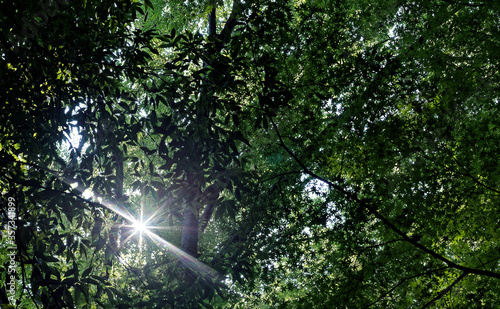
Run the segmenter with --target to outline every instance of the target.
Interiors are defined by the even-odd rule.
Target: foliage
[[[0,115],[0,182],[5,203],[1,219],[8,221],[7,198],[14,197],[17,207],[16,226],[17,304],[26,308],[116,308],[300,308],[351,307],[360,308],[493,307],[500,294],[499,199],[499,56],[499,4],[431,0],[422,2],[345,0],[273,1],[68,1],[1,3],[1,54],[3,106]],[[0,247],[3,270],[9,268],[9,243],[4,236]],[[13,303],[5,299],[7,272],[2,270],[0,303]],[[149,229],[139,233],[132,224],[144,220]],[[36,34],[27,31],[26,21],[36,24]]]

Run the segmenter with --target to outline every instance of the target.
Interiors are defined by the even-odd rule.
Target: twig
[[[427,308],[435,304],[435,302],[441,298],[448,292],[459,282],[469,274],[468,272],[463,272],[452,284],[440,292],[437,296],[422,307],[422,309]]]

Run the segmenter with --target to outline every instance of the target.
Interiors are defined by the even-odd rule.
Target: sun
[[[137,232],[141,233],[141,234],[146,232],[148,230],[148,226],[143,222],[139,221],[134,221],[132,225],[133,229]]]

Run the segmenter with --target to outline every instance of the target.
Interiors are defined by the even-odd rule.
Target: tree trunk
[[[200,228],[199,212],[203,207],[198,208],[187,204],[183,214],[183,223],[181,241],[181,249],[187,253],[194,257],[198,257],[198,244]],[[229,38],[236,24],[236,21],[246,7],[242,5],[240,0],[234,0],[232,11],[229,18],[218,36],[221,41],[216,47],[211,49],[209,52],[214,53],[220,52]],[[216,1],[213,1],[213,7],[208,16],[208,37],[217,36],[216,21],[217,21],[216,10]],[[209,204],[205,206],[205,210],[201,219],[201,227],[203,232],[213,212],[214,204]],[[205,97],[206,99],[207,88],[203,86],[199,94],[202,101]],[[206,114],[201,117],[208,117],[208,111]],[[213,76],[210,73],[209,78]]]
[[[198,257],[198,245],[199,229],[198,216],[197,211],[188,205],[187,204],[183,214],[183,217],[182,237],[181,242],[181,248],[183,251],[196,258]]]
[[[190,205],[186,205],[183,215],[183,223],[181,241],[181,249],[185,252],[194,257],[198,257],[199,226],[199,209]],[[216,3],[214,0],[212,9],[208,16],[208,37],[216,35]],[[200,92],[200,99],[205,97],[206,88],[202,88]]]

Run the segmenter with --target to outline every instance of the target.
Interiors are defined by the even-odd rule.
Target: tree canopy
[[[466,2],[445,0],[405,1],[325,0],[211,0],[21,1],[12,3],[0,0],[0,96],[0,175],[2,234],[0,245],[0,304],[7,308],[494,308],[500,297],[500,72],[500,4],[494,1]]]

